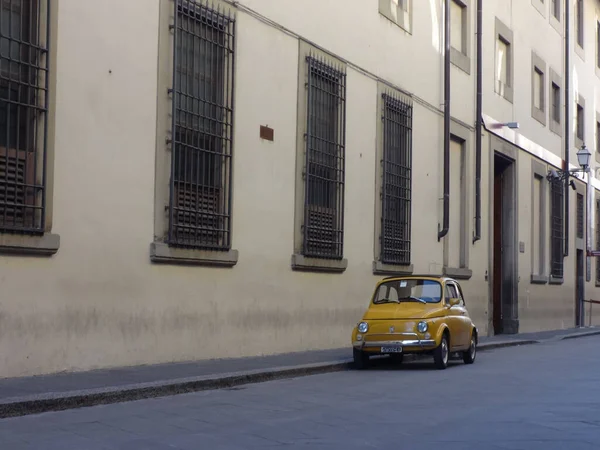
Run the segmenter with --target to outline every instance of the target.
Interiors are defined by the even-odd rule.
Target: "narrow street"
[[[480,353],[475,364],[469,367],[457,362],[445,371],[433,370],[429,364],[411,363],[398,367],[382,365],[365,372],[351,371],[250,385],[230,390],[208,391],[200,393],[0,420],[0,449],[12,450],[31,449],[57,450],[138,449],[156,450],[177,449],[254,449],[273,448],[362,449],[370,448],[420,450],[497,449],[550,450],[554,449],[587,450],[597,449],[600,441],[600,336],[549,343],[500,349]]]

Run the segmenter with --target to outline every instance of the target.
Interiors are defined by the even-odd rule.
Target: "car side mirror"
[[[449,301],[450,307],[460,305],[460,299],[458,298],[450,298]]]

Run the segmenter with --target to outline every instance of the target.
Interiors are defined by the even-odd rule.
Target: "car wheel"
[[[433,354],[434,358],[434,363],[437,369],[443,370],[447,368],[448,364],[449,356],[449,351],[448,338],[446,333],[444,333],[441,341],[439,346],[435,349]]]
[[[363,370],[368,368],[370,364],[370,362],[369,355],[362,351],[355,348],[353,350],[353,359],[355,368],[359,370]]]
[[[467,351],[463,352],[463,360],[465,364],[473,364],[475,360],[476,356],[476,338],[474,334],[472,334],[469,348]]]

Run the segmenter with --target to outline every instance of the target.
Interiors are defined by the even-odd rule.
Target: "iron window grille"
[[[600,251],[600,200],[597,200],[596,203],[596,211],[595,209],[596,217],[596,249]],[[596,257],[596,283],[600,283],[600,257]]]
[[[307,92],[307,116],[305,163],[305,190],[303,232],[303,254],[309,257],[329,259],[343,259],[344,223],[345,144],[346,76],[344,71],[314,56],[307,56],[306,60],[308,67]]]
[[[225,251],[231,249],[231,227],[233,120],[234,53],[235,21],[232,15],[208,5],[206,1],[175,0],[173,81],[172,144],[168,240],[170,245],[183,247]]]
[[[49,65],[49,0],[0,0],[0,231],[22,234],[40,234],[44,233],[46,197],[46,162]]]
[[[576,226],[577,234],[577,238],[583,239],[584,235],[584,196],[581,194],[577,194],[577,199],[576,216],[577,222]]]
[[[551,276],[555,278],[563,278],[563,243],[564,239],[563,228],[563,208],[564,186],[561,181],[550,181],[551,193],[551,221],[550,225],[551,229],[551,246],[550,250],[551,258]]]
[[[411,261],[411,228],[412,132],[413,108],[410,103],[399,97],[384,92],[382,96],[383,102],[383,157],[381,162],[382,166],[382,204],[380,248],[382,262],[388,264],[409,265]]]

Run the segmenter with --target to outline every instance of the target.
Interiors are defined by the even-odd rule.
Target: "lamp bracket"
[[[563,181],[570,176],[575,176],[579,179],[579,173],[585,173],[587,170],[587,168],[582,168],[578,169],[573,169],[566,171],[559,169],[553,169],[549,170],[546,177],[548,181]]]

